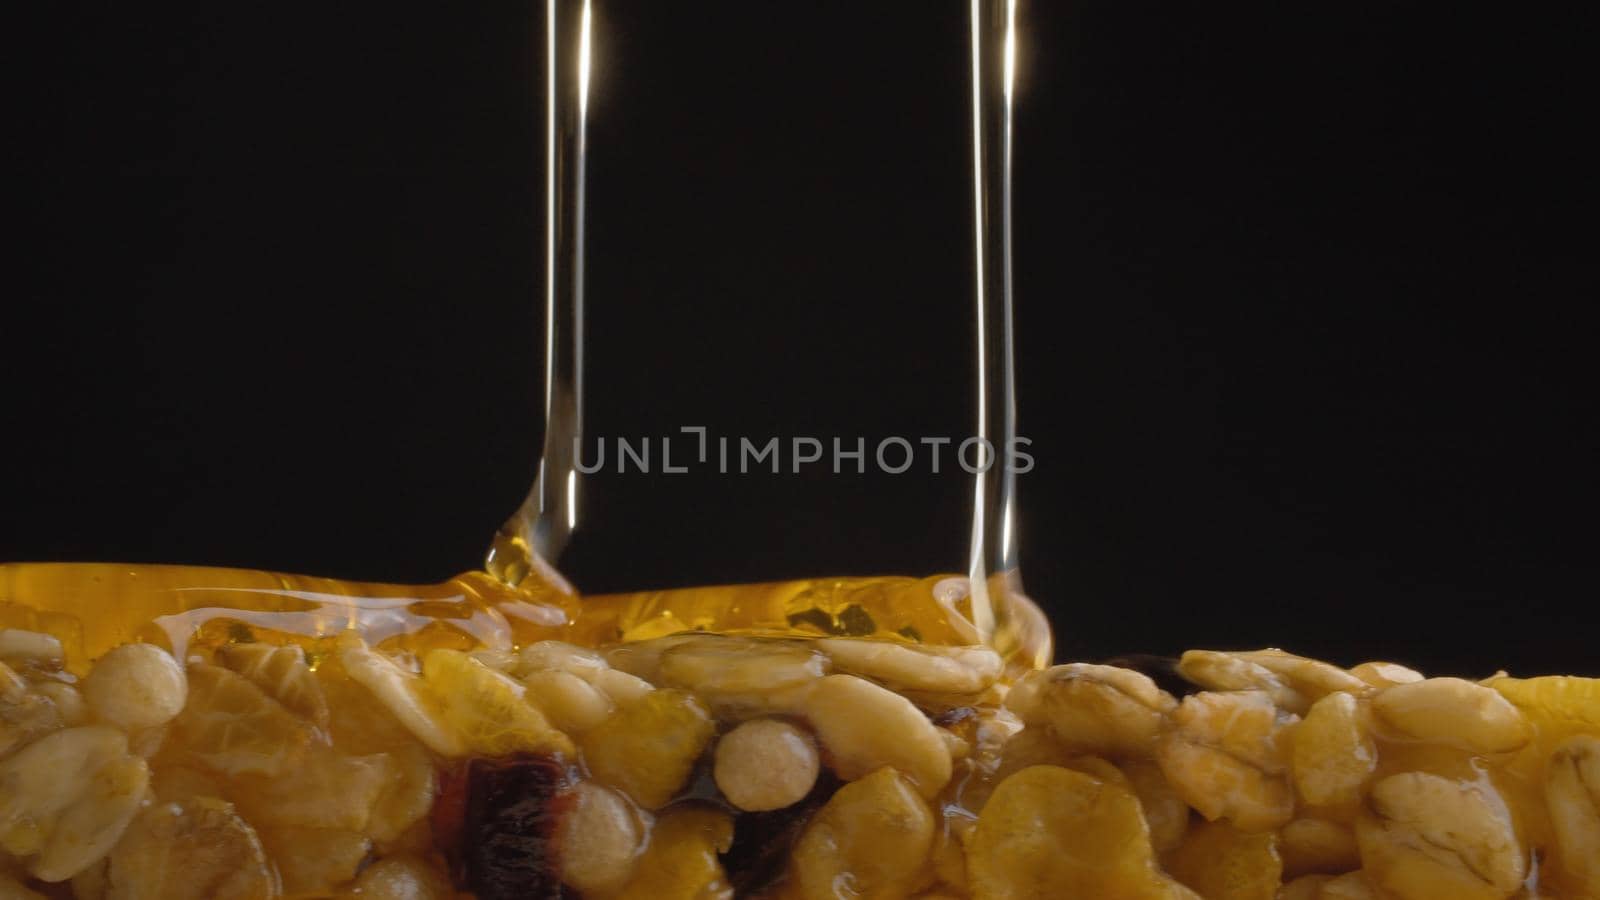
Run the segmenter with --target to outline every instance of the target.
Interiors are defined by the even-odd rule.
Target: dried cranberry
[[[560,900],[565,896],[559,875],[559,824],[573,803],[567,769],[562,763],[548,757],[526,755],[495,759],[472,759],[459,774],[445,774],[434,813],[436,841],[454,859],[458,886],[472,892],[478,900]]]

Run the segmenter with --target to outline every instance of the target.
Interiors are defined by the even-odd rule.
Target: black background
[[[1590,25],[1524,5],[1034,2],[1026,8],[1016,162],[1019,408],[1038,466],[1021,480],[1024,580],[1056,621],[1063,656],[1274,644],[1347,662],[1385,656],[1440,670],[1598,673],[1592,419],[1594,94],[1578,90]],[[470,567],[530,483],[539,442],[542,252],[542,16],[536,4],[281,4],[237,1],[186,13],[151,5],[43,5],[9,30],[8,248],[0,342],[0,559],[170,561],[427,582]],[[636,439],[699,424],[730,437],[966,435],[972,418],[966,4],[965,3],[601,3],[591,133],[591,434]],[[961,570],[967,486],[946,460],[944,474],[604,475],[586,486],[584,533],[564,563],[582,587],[609,588],[847,573]]]

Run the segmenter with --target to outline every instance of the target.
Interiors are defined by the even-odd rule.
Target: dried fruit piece
[[[1282,856],[1285,876],[1295,876],[1309,873],[1338,874],[1355,869],[1360,865],[1359,853],[1352,829],[1344,824],[1313,818],[1300,818],[1291,822],[1280,831],[1279,851]]]
[[[1600,896],[1600,737],[1579,735],[1569,738],[1557,747],[1548,764],[1545,785],[1545,798],[1555,836],[1560,865],[1588,892]]]
[[[836,900],[840,884],[848,884],[855,898],[905,898],[916,886],[927,864],[935,827],[935,817],[913,783],[891,768],[884,767],[839,789],[810,821],[797,842],[792,855],[793,874],[800,896],[808,900]]]
[[[728,801],[741,810],[752,811],[776,810],[797,803],[809,794],[819,774],[820,760],[815,741],[808,733],[793,724],[773,719],[758,719],[743,723],[724,735],[718,742],[715,750],[713,775],[718,787]]]
[[[566,771],[562,765],[550,757],[518,756],[492,760],[475,758],[468,763],[464,783],[464,806],[457,850],[466,886],[479,900],[561,900],[562,888],[558,872],[559,858],[553,842],[570,803]]]
[[[170,721],[184,709],[187,690],[184,670],[168,652],[151,644],[133,643],[121,645],[109,651],[94,664],[83,683],[83,692],[88,705],[101,720],[132,730],[156,727]]]
[[[829,763],[838,776],[849,781],[888,765],[915,783],[924,797],[934,797],[949,780],[953,764],[936,727],[908,700],[873,683],[851,675],[830,675],[817,682],[806,699],[804,710],[828,756]]]
[[[1348,807],[1359,802],[1364,785],[1376,769],[1378,758],[1376,745],[1368,733],[1362,712],[1355,697],[1348,693],[1331,693],[1314,703],[1295,733],[1292,761],[1294,783],[1302,799],[1313,806]]]
[[[1462,783],[1425,773],[1406,773],[1382,779],[1372,787],[1368,811],[1358,820],[1356,832],[1364,870],[1375,886],[1401,900],[1432,900],[1443,896],[1465,900],[1505,900],[1522,884],[1527,864],[1514,832],[1509,813],[1500,797],[1488,785]]]
[[[1278,835],[1271,833],[1244,833],[1223,821],[1202,823],[1190,832],[1183,842],[1166,860],[1167,869],[1175,877],[1205,897],[1232,900],[1274,900],[1281,885],[1283,866],[1278,849]]]
[[[671,688],[651,692],[636,702],[622,707],[611,718],[582,736],[583,758],[592,775],[599,781],[623,791],[644,809],[656,809],[666,805],[686,782],[695,763],[715,733],[715,726],[705,707],[692,695]]]
[[[188,669],[189,695],[186,707],[174,723],[177,737],[174,743],[187,755],[213,771],[231,775],[246,774],[277,775],[298,762],[315,735],[310,724],[292,713],[244,677],[222,667],[195,662]]]
[[[1164,774],[1183,800],[1210,820],[1226,818],[1243,831],[1267,831],[1287,823],[1293,815],[1294,799],[1287,778],[1288,760],[1283,734],[1296,718],[1280,713],[1269,696],[1262,692],[1205,693],[1185,697],[1172,718],[1172,729],[1163,735],[1157,757]]]
[[[1002,781],[980,814],[968,848],[968,872],[972,894],[981,900],[1054,900],[1065,897],[1092,897],[1101,900],[1151,900],[1186,895],[1156,869],[1148,831],[1133,792],[1076,771],[1048,765],[1027,768]]]
[[[1531,726],[1516,708],[1495,690],[1457,678],[1432,678],[1418,682],[1393,686],[1379,693],[1372,702],[1373,709],[1384,724],[1407,738],[1459,747],[1480,753],[1496,753],[1514,751],[1527,744],[1534,734]]]
[[[231,804],[212,798],[197,798],[184,804],[166,803],[146,807],[111,853],[107,875],[107,900],[266,900],[280,896],[279,884],[254,830],[235,813]]]
[[[1007,698],[1007,706],[1028,725],[1048,728],[1063,745],[1072,750],[1115,756],[1147,757],[1152,753],[1165,716],[1175,708],[1177,702],[1144,674],[1116,667],[1077,663],[1056,666],[1039,672],[1031,672],[1018,681]]]
[[[939,647],[900,644],[877,640],[838,638],[826,638],[815,641],[816,646],[831,659],[835,670],[876,680],[895,690],[955,694],[975,694],[993,685],[1002,673],[1003,661],[997,652],[985,647]]]
[[[284,894],[290,897],[328,897],[336,888],[353,880],[369,853],[371,842],[366,836],[358,832],[336,829],[292,827],[263,827],[257,832],[267,856],[280,875]]]
[[[571,792],[570,807],[560,827],[557,844],[560,848],[560,873],[564,883],[585,893],[603,894],[617,889],[629,879],[650,827],[647,814],[642,814],[621,794],[591,782],[579,782]]]
[[[319,728],[326,729],[329,722],[328,703],[318,680],[305,661],[304,651],[297,645],[275,645],[254,642],[225,644],[218,651],[218,658],[224,666],[247,678],[291,711],[303,717]]]

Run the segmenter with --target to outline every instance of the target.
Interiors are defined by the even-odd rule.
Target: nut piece
[[[236,797],[241,814],[254,825],[318,828],[365,832],[373,810],[386,788],[391,787],[397,776],[388,754],[351,756],[325,745],[315,745],[292,767],[275,777],[251,783],[249,790],[237,792]]]
[[[589,681],[587,674],[609,668],[598,652],[560,641],[546,640],[526,645],[518,654],[509,671],[516,677],[523,678],[534,671],[562,671],[579,675]]]
[[[1045,764],[1024,769],[1001,782],[985,806],[968,843],[967,864],[971,893],[982,900],[1055,900],[1070,897],[1140,900],[1195,895],[1174,889],[1170,880],[1157,870],[1148,831],[1133,792],[1083,773]]]
[[[565,671],[544,670],[531,672],[522,681],[527,690],[526,699],[541,710],[556,727],[568,733],[581,733],[603,722],[613,711],[614,705],[606,694],[574,674]]]
[[[1221,692],[1242,691],[1261,691],[1269,694],[1276,705],[1291,712],[1302,713],[1309,707],[1309,699],[1288,684],[1286,680],[1270,669],[1234,653],[1208,650],[1188,650],[1181,656],[1178,668],[1179,674],[1189,681],[1208,690]]]
[[[18,629],[0,628],[0,661],[13,664],[32,664],[58,668],[64,661],[64,653],[60,640],[46,633]]]
[[[280,896],[279,884],[255,831],[236,814],[230,804],[211,798],[198,798],[182,805],[171,803],[153,805],[145,809],[112,852],[107,877],[107,900],[260,900]]]
[[[1442,677],[1390,687],[1374,697],[1373,708],[1383,723],[1408,738],[1459,747],[1481,753],[1497,753],[1518,750],[1533,738],[1532,728],[1515,706],[1493,689],[1457,678]]]
[[[1254,691],[1219,693],[1202,693],[1186,697],[1172,717],[1170,730],[1163,735],[1156,755],[1163,772],[1180,797],[1209,820],[1228,819],[1241,830],[1251,832],[1271,830],[1287,823],[1293,816],[1294,798],[1288,782],[1284,731],[1297,719],[1280,713],[1267,693]]]
[[[738,694],[781,690],[816,680],[824,674],[826,660],[805,642],[716,636],[701,636],[678,641],[660,653],[658,683],[699,693]]]
[[[345,634],[339,640],[341,663],[351,678],[366,688],[388,709],[389,713],[418,739],[436,753],[448,757],[464,756],[468,750],[465,740],[445,723],[440,701],[429,692],[415,674],[406,671],[387,657],[373,650],[353,634]]]
[[[64,810],[52,829],[48,842],[30,867],[35,877],[47,882],[60,882],[73,877],[104,857],[118,841],[144,802],[150,774],[145,761],[137,756],[124,756],[108,762],[97,770],[85,784],[78,786],[79,798]]]
[[[43,681],[33,685],[33,692],[48,699],[54,705],[62,725],[68,727],[84,724],[87,720],[88,710],[78,690],[69,684],[53,681]]]
[[[816,743],[808,733],[792,724],[774,719],[758,719],[745,722],[723,736],[715,748],[713,776],[717,785],[729,802],[744,811],[766,811],[784,808],[801,800],[810,792],[818,776],[820,764]]]
[[[733,820],[726,813],[695,804],[679,804],[665,812],[651,829],[649,845],[634,867],[632,878],[616,896],[620,898],[647,897],[656,900],[732,900],[734,894],[718,857],[731,847],[734,834]]]
[[[1374,886],[1400,900],[1429,900],[1444,897],[1466,900],[1504,900],[1520,887],[1526,874],[1525,855],[1518,844],[1509,813],[1500,797],[1487,785],[1456,782],[1432,774],[1413,772],[1386,777],[1372,787],[1368,811],[1358,819],[1356,831],[1363,867]]]
[[[130,768],[126,736],[109,726],[95,725],[59,730],[37,740],[0,762],[0,850],[20,858],[48,851],[66,817],[80,801],[97,795],[106,803],[115,803],[118,792],[142,794],[137,767]],[[94,782],[104,767],[119,764],[104,784]],[[50,874],[56,874],[56,866],[50,866]],[[76,873],[68,872],[61,879]]]
[[[694,696],[672,688],[653,691],[632,704],[624,705],[605,722],[585,733],[581,739],[584,760],[595,779],[625,792],[644,809],[658,809],[672,800],[686,781],[694,765],[713,736],[716,727],[705,707]]]
[[[1321,819],[1299,818],[1283,827],[1280,833],[1279,852],[1283,859],[1285,875],[1291,877],[1308,873],[1337,874],[1350,871],[1360,866],[1359,853],[1353,831],[1349,826]]]
[[[1203,896],[1233,900],[1273,900],[1280,888],[1283,868],[1278,849],[1278,835],[1271,833],[1246,834],[1223,822],[1206,822],[1191,831],[1185,840],[1166,860],[1167,869],[1176,878]]]
[[[350,893],[364,900],[449,900],[455,896],[454,890],[440,872],[423,860],[407,856],[383,858],[364,869],[354,883]]]
[[[1379,900],[1379,896],[1374,890],[1364,873],[1360,871],[1353,871],[1329,880],[1323,885],[1319,900]]]
[[[1273,649],[1237,652],[1235,656],[1265,668],[1283,678],[1291,687],[1313,703],[1330,693],[1341,692],[1364,694],[1370,692],[1370,686],[1354,675],[1328,663]]]
[[[893,689],[953,694],[969,694],[981,692],[996,682],[1004,664],[998,653],[986,647],[937,647],[915,646],[876,640],[839,638],[826,638],[815,641],[816,646],[831,659],[836,670],[873,679]]]
[[[1546,802],[1555,834],[1560,864],[1589,892],[1600,896],[1600,737],[1578,735],[1569,738],[1557,746],[1549,762],[1545,781]]]
[[[129,730],[149,728],[164,724],[174,718],[183,709],[187,694],[187,685],[183,669],[169,653],[153,644],[133,643],[121,645],[109,651],[94,664],[83,683],[83,693],[90,708],[99,719]]]
[[[1151,833],[1152,844],[1157,854],[1163,854],[1175,847],[1181,842],[1188,828],[1190,816],[1189,808],[1169,783],[1157,764],[1149,761],[1127,761],[1120,767],[1139,800]]]
[[[865,898],[900,898],[908,895],[924,872],[935,831],[935,816],[918,793],[917,787],[891,768],[882,768],[839,789],[808,823],[795,846],[791,858],[799,893],[804,900],[836,900],[842,883],[850,885],[850,896]]]
[[[1176,701],[1144,674],[1120,667],[1075,663],[1026,674],[1009,693],[1006,705],[1029,725],[1045,726],[1069,749],[1112,756],[1148,757],[1152,752],[1165,715],[1175,709]]]
[[[1322,900],[1322,892],[1323,886],[1332,880],[1331,876],[1320,874],[1313,874],[1296,878],[1282,887],[1277,894],[1276,900]]]
[[[924,797],[934,797],[950,779],[953,764],[937,729],[910,701],[882,687],[852,675],[830,675],[818,681],[807,696],[804,709],[828,755],[830,765],[842,779],[853,780],[888,765],[912,781]]]
[[[318,680],[305,661],[304,651],[297,645],[272,645],[261,643],[235,643],[225,645],[218,650],[218,659],[223,665],[250,680],[289,710],[305,718],[319,728],[327,729],[329,721],[328,703]]]
[[[580,782],[573,790],[573,805],[561,824],[559,837],[561,881],[585,893],[601,894],[616,890],[628,880],[650,827],[626,798],[614,791],[591,782]]]
[[[1424,680],[1424,676],[1419,672],[1399,664],[1379,661],[1361,663],[1351,669],[1349,673],[1372,687],[1382,689],[1401,684],[1413,683]]]
[[[322,897],[335,896],[336,888],[354,879],[369,853],[371,842],[364,834],[338,829],[291,827],[263,827],[257,830],[263,848],[280,876],[284,893],[291,896]]]
[[[188,704],[174,723],[174,747],[212,771],[229,775],[252,774],[275,776],[294,766],[314,738],[314,730],[310,723],[290,712],[251,681],[226,668],[194,661],[189,668]]]
[[[1356,698],[1348,693],[1329,693],[1314,704],[1295,733],[1292,758],[1295,787],[1304,801],[1317,806],[1352,806],[1359,802],[1363,786],[1376,768],[1378,757],[1375,743],[1368,734]]]

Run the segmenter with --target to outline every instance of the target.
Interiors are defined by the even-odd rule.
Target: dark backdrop
[[[1017,143],[1017,274],[1021,421],[1038,465],[1021,480],[1024,579],[1056,621],[1065,655],[1275,644],[1348,662],[1379,655],[1461,673],[1600,671],[1595,594],[1592,371],[1594,94],[1578,92],[1588,24],[1529,8],[1418,4],[1035,2],[1027,8]],[[542,66],[536,4],[233,4],[180,13],[155,5],[42,5],[11,25],[6,192],[10,232],[0,339],[0,559],[172,561],[423,582],[470,567],[530,483],[539,440]],[[600,3],[591,169],[591,434],[638,439],[703,424],[715,435],[841,438],[970,434],[972,411],[965,3],[618,3]],[[878,571],[960,570],[967,486],[947,460],[943,473],[607,475],[587,485],[585,531],[566,563],[581,586],[602,588]]]

